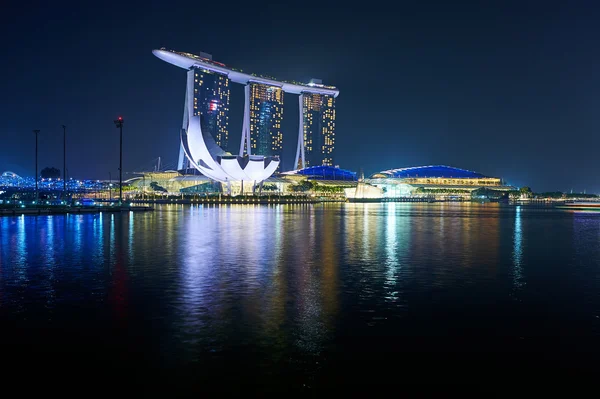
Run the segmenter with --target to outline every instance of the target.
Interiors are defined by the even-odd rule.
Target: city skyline
[[[600,189],[596,150],[600,145],[600,2],[441,0],[381,2],[196,2],[169,0],[81,2],[7,1],[0,14],[3,60],[0,64],[0,335],[8,392],[85,392],[85,388],[142,396],[164,392],[166,397],[295,393],[305,396],[364,391],[388,393],[407,386],[465,385],[492,390],[505,380],[520,387],[536,379],[597,380],[600,348]]]
[[[596,4],[574,5],[545,3],[543,7],[508,1],[491,9],[472,1],[451,6],[443,2],[404,5],[400,15],[385,7],[368,7],[359,19],[354,10],[327,4],[309,19],[297,6],[266,6],[258,20],[247,19],[251,6],[232,10],[226,18],[198,20],[182,11],[185,3],[141,8],[119,4],[118,16],[106,9],[90,10],[86,5],[29,7],[11,2],[0,30],[13,39],[4,44],[9,62],[2,64],[2,109],[6,116],[0,124],[0,138],[11,145],[0,148],[0,170],[12,170],[21,175],[33,175],[32,129],[40,129],[40,166],[62,166],[61,124],[68,126],[68,174],[77,178],[104,178],[118,169],[118,142],[111,120],[122,114],[129,123],[124,129],[124,171],[147,170],[158,156],[176,168],[181,116],[182,83],[167,65],[155,62],[149,50],[165,45],[194,52],[209,51],[226,63],[278,77],[306,81],[315,76],[344,90],[336,103],[335,165],[369,174],[383,169],[411,165],[446,164],[505,177],[512,185],[530,185],[535,191],[600,191],[595,175],[594,149],[599,143],[595,110],[600,84],[595,73],[600,55],[595,45],[600,36],[596,24],[600,11]],[[296,96],[285,94],[282,127],[285,169],[289,169],[295,158],[299,114]],[[242,87],[231,87],[228,143],[238,147],[243,115]],[[269,27],[270,36],[245,35],[258,23]],[[217,5],[205,5],[207,16]],[[118,32],[107,27],[122,24]]]

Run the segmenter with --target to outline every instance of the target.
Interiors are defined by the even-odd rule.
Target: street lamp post
[[[123,205],[122,204],[122,150],[122,130],[124,121],[122,117],[120,115],[117,120],[114,121],[115,124],[118,129],[119,127],[120,133],[120,156],[119,177],[119,206]]]
[[[65,197],[65,201],[66,199],[66,191],[67,193],[66,184],[66,126],[62,124],[63,132],[63,189]]]
[[[40,132],[39,128],[35,130],[33,130],[33,131],[35,135],[35,200],[37,206],[37,204],[39,195],[38,192],[38,135]]]
[[[109,201],[112,202],[112,181],[111,172],[109,172]]]

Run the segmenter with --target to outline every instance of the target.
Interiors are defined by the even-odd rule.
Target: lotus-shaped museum
[[[248,182],[254,185],[265,180],[274,173],[280,162],[278,157],[268,157],[257,155],[238,156],[229,154],[219,147],[210,133],[204,133],[201,128],[200,116],[189,116],[188,128],[181,131],[181,142],[184,153],[191,165],[207,177],[223,183],[227,183],[239,181]]]

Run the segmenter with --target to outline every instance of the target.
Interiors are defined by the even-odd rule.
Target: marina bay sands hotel
[[[245,100],[242,133],[239,151],[239,157],[258,155],[266,157],[281,157],[283,146],[282,123],[283,118],[284,92],[297,94],[299,98],[299,110],[298,139],[293,169],[323,165],[334,166],[335,130],[335,100],[340,92],[334,87],[325,85],[319,80],[313,79],[308,83],[304,83],[276,80],[270,77],[246,73],[213,60],[211,55],[204,53],[197,55],[163,49],[153,51],[154,55],[167,62],[187,70],[187,79],[183,129],[187,129],[189,118],[199,116],[202,135],[210,134],[216,145],[229,154],[233,152],[229,137],[229,107],[231,82],[245,85]],[[182,143],[179,156],[178,169],[188,169],[191,163],[186,157],[185,147]]]

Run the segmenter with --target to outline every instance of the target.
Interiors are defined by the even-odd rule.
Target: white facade
[[[298,168],[303,169],[306,167],[305,151],[304,128],[304,121],[303,108],[304,94],[300,94],[299,99],[299,127],[297,149],[294,164],[294,169]]]
[[[224,74],[233,82],[246,85],[251,81],[271,86],[279,87],[285,92],[296,94],[300,94],[304,92],[324,94],[331,95],[335,97],[339,96],[339,91],[335,88],[316,83],[303,84],[293,83],[266,78],[245,73],[229,68],[222,64],[218,65],[213,61],[191,54],[171,51],[163,49],[153,50],[154,55],[162,60],[184,69],[189,69],[195,67],[200,67],[204,69]]]
[[[210,133],[201,131],[200,115],[194,115],[193,108],[194,70],[190,70],[187,77],[186,94],[183,123],[181,133],[181,141],[179,161],[179,167],[182,168],[188,164],[199,171],[205,176],[216,181],[227,183],[241,181],[254,185],[263,181],[273,174],[280,162],[278,157],[266,157],[258,155],[237,156],[229,154],[217,145]]]
[[[381,199],[384,195],[384,194],[382,189],[372,185],[359,182],[356,187],[348,188],[344,189],[345,196],[349,199]]]
[[[203,135],[201,129],[199,116],[191,116],[189,119],[188,130],[182,130],[181,140],[183,150],[192,167],[198,170],[205,176],[217,181],[224,183],[239,181],[243,181],[253,185],[263,181],[273,174],[279,164],[279,159],[275,157],[267,157],[252,155],[243,157],[225,154],[222,150],[223,154],[218,154],[214,147],[220,150],[216,145],[212,146],[207,135]]]

